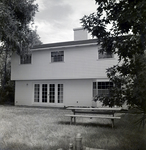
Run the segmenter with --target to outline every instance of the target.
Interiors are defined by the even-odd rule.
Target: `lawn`
[[[111,124],[110,120],[90,119],[85,118],[81,119],[77,118],[77,125],[69,125],[70,118],[64,117],[64,114],[69,113],[69,110],[53,108],[40,108],[24,107],[4,106],[0,106],[0,150],[56,150],[59,148],[63,148],[64,150],[68,150],[68,146],[70,142],[74,143],[74,139],[77,133],[81,133],[83,140],[83,145],[87,147],[108,149],[109,150],[146,150],[146,130],[137,126],[137,125],[133,124],[134,120],[138,117],[135,115],[131,115],[127,114],[123,115],[121,120],[116,120],[114,129],[111,128]]]

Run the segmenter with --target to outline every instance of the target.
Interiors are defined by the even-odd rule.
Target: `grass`
[[[130,114],[123,115],[121,120],[116,120],[114,129],[111,128],[111,124],[110,120],[92,119],[85,118],[81,119],[77,118],[77,125],[69,125],[70,118],[64,117],[64,114],[68,113],[71,111],[63,109],[43,108],[22,107],[6,106],[0,106],[0,150],[56,150],[59,148],[64,148],[62,149],[67,150],[70,142],[74,143],[74,139],[77,133],[81,133],[83,140],[83,145],[87,147],[95,148],[99,148],[111,150],[146,150],[146,130],[138,127],[137,125],[133,124],[134,120],[139,116],[136,115],[128,115]]]

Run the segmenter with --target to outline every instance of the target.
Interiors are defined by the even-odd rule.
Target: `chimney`
[[[89,39],[88,38],[88,35],[87,30],[86,30],[82,28],[77,28],[73,29],[74,31],[74,41],[85,40]]]

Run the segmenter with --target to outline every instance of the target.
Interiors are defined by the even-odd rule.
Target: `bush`
[[[11,81],[3,87],[1,85],[0,90],[0,104],[14,104],[14,83],[15,82]]]

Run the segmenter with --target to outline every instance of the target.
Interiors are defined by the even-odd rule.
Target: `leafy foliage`
[[[11,73],[11,69],[10,54],[9,55],[8,51],[4,50],[5,51],[1,51],[0,56],[0,82],[1,80],[0,85],[0,104],[7,104],[5,103],[13,104],[14,102],[14,81],[11,81],[10,79]]]
[[[114,105],[122,106],[125,102],[129,105],[138,107],[142,109],[146,115],[146,76],[145,78],[146,70],[146,56],[145,52],[146,46],[146,0],[95,0],[97,5],[97,12],[93,13],[88,16],[85,15],[81,20],[83,27],[89,31],[93,36],[97,37],[99,45],[101,43],[101,51],[111,52],[118,55],[118,64],[112,67],[107,69],[107,75],[112,82],[116,85],[111,89],[109,97],[100,97],[99,100],[103,102],[104,105],[108,105],[112,107]]]
[[[32,43],[31,43],[29,38],[32,33],[32,31],[30,27],[33,23],[33,18],[38,7],[36,3],[35,5],[34,2],[36,0],[0,0],[0,9],[1,7],[0,14],[0,40],[4,46],[5,48],[6,46],[9,51],[15,51],[19,54],[24,51],[28,50]]]
[[[35,0],[0,0],[0,51],[0,78],[1,82],[0,89],[0,103],[4,102],[8,101],[6,100],[13,101],[14,99],[14,82],[10,81],[10,69],[11,65],[10,64],[11,55],[14,51],[15,52],[22,55],[28,51],[30,47],[36,44],[42,44],[36,31],[37,30],[32,30],[31,28],[33,25],[33,19],[37,10],[38,10],[38,5],[34,4]]]

